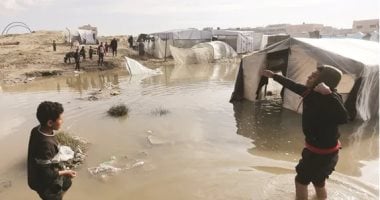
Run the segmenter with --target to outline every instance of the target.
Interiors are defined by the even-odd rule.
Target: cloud
[[[5,13],[10,13],[19,11],[23,11],[32,7],[36,5],[41,6],[41,5],[45,5],[55,0],[1,0],[0,3],[0,13],[7,14]]]

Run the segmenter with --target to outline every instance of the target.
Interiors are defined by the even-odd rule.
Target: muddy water
[[[227,103],[233,89],[237,65],[219,65],[211,66],[179,66],[161,69],[162,74],[150,76],[127,76],[124,71],[112,71],[71,75],[46,79],[39,79],[25,85],[9,87],[1,85],[0,102],[1,109],[0,122],[0,180],[8,180],[12,182],[11,187],[0,188],[0,199],[38,199],[36,194],[27,188],[26,181],[26,155],[29,132],[37,123],[35,112],[37,106],[42,100],[60,101],[65,107],[63,130],[85,138],[91,142],[86,163],[79,168],[73,186],[67,194],[65,199],[236,199],[293,199],[294,168],[299,158],[303,143],[303,138],[300,126],[300,115],[280,108],[280,99],[273,97],[259,103],[251,103],[245,102],[234,105]],[[344,147],[341,151],[338,167],[328,183],[332,199],[378,199],[379,166],[378,143],[378,121],[365,123],[352,123],[342,127],[342,142]],[[124,166],[139,162],[144,164],[121,171],[115,175],[101,178],[93,176],[86,170],[114,157]],[[113,104],[124,103],[131,109],[127,117],[116,119],[107,116],[106,112]],[[89,101],[89,97],[96,91],[109,92],[108,88],[111,84],[117,86],[121,94],[117,96],[102,95],[97,101]],[[160,116],[155,113],[156,109],[169,110],[168,114]]]

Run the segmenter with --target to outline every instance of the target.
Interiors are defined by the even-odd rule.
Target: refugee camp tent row
[[[237,54],[233,48],[226,43],[221,41],[213,41],[211,42],[207,42],[194,45],[192,48],[179,48],[170,46],[171,53],[174,59],[177,64],[194,64],[211,63],[217,60],[228,58],[233,58],[237,56]]]
[[[213,38],[219,41],[222,41],[230,45],[238,54],[252,52],[256,50],[259,50],[261,45],[261,41],[263,34],[261,33],[256,33],[252,31],[246,31],[226,30],[212,30],[212,32]]]
[[[182,48],[189,48],[199,43],[211,41],[212,37],[211,31],[200,30],[194,29],[183,29],[179,30],[174,30],[149,34],[154,37],[152,40],[148,40],[144,42],[145,51],[149,54],[157,58],[162,58],[166,57],[171,56],[171,52],[169,47],[172,46]]]
[[[290,38],[274,44],[261,51],[250,54],[242,59],[235,85],[235,88],[231,98],[231,102],[238,101],[245,99],[252,101],[262,98],[261,92],[262,90],[259,85],[261,79],[260,70],[265,68],[280,72],[287,77],[299,83],[305,83],[309,74],[316,70],[317,66],[321,64],[326,64],[334,66],[340,69],[344,74],[342,80],[338,86],[338,92],[344,95],[345,104],[349,112],[352,119],[356,117],[363,120],[367,120],[378,117],[379,103],[379,61],[378,56],[380,52],[378,42],[353,39],[328,39]],[[302,111],[302,106],[298,109],[301,100],[299,96],[289,90],[285,89],[283,95],[283,107],[301,113]]]

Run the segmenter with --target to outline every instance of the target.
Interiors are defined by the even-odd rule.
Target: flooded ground
[[[65,108],[63,130],[87,139],[91,143],[86,162],[78,170],[78,175],[65,199],[114,199],[118,200],[131,199],[206,199],[294,199],[294,167],[298,161],[303,144],[303,137],[300,125],[300,115],[281,108],[279,98],[271,97],[264,101],[256,103],[244,102],[234,105],[228,102],[233,89],[238,66],[230,64],[216,64],[218,65],[181,66],[161,68],[162,74],[149,76],[127,76],[125,71],[110,71],[75,74],[53,78],[35,80],[28,84],[9,87],[1,85],[0,96],[0,181],[10,181],[11,185],[0,188],[0,199],[38,199],[36,194],[28,188],[26,181],[26,163],[27,147],[30,131],[37,123],[34,112],[41,101],[48,100],[61,102]],[[378,199],[379,175],[379,148],[378,119],[367,123],[356,122],[342,127],[342,148],[337,169],[328,182],[329,196],[333,199]],[[87,169],[113,159],[129,167],[113,176],[105,177],[93,177]],[[109,108],[117,103],[124,103],[129,107],[130,111],[127,117],[117,119],[109,117],[106,113]],[[117,96],[104,95],[97,99],[90,98],[94,92],[105,91],[110,86],[117,86],[121,94]],[[162,115],[157,114],[156,110],[167,110],[168,114]]]

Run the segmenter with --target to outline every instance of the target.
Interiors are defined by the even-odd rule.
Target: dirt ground
[[[72,58],[71,63],[64,63],[64,57],[67,52],[75,51],[69,43],[65,43],[63,31],[36,31],[36,32],[24,34],[11,34],[0,36],[0,84],[4,84],[8,85],[32,82],[35,77],[60,75],[66,73],[73,73],[76,64]],[[153,69],[162,66],[174,65],[174,61],[170,58],[165,61],[161,59],[157,59],[147,56],[142,57],[138,56],[138,52],[128,48],[127,36],[108,36],[98,38],[101,43],[109,42],[115,37],[118,41],[118,55],[113,58],[110,52],[104,57],[104,66],[98,66],[97,62],[98,56],[94,55],[92,60],[88,60],[88,51],[89,47],[96,48],[97,45],[84,45],[86,50],[86,60],[81,60],[80,66],[82,71],[105,70],[113,69],[117,68],[124,69],[125,65],[125,56],[135,59],[145,66]],[[55,40],[57,45],[57,50],[53,51],[52,41]]]

